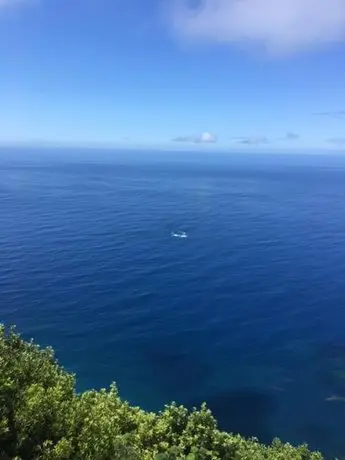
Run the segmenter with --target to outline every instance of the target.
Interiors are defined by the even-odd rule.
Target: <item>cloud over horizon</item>
[[[190,0],[173,0],[173,6],[170,12],[173,26],[176,32],[182,37],[196,40],[200,39],[220,43],[245,43],[259,45],[271,54],[288,54],[295,53],[327,44],[345,41],[345,0],[339,0],[197,0],[192,5]]]
[[[298,140],[300,137],[300,135],[296,133],[292,132],[287,132],[284,138],[283,139],[283,140],[290,141]]]
[[[339,137],[337,138],[331,138],[327,140],[327,142],[338,146],[345,146],[345,137]]]
[[[204,132],[196,135],[180,136],[179,136],[173,139],[174,142],[196,143],[216,143],[218,139],[216,135],[209,132]]]
[[[345,110],[335,110],[337,111],[332,111],[318,112],[314,115],[330,117],[335,118],[340,118],[345,117]]]
[[[237,140],[237,143],[248,145],[257,145],[266,144],[269,142],[266,136],[247,136],[243,137],[238,137],[232,138]]]

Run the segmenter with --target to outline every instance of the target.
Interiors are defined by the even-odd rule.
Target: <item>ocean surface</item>
[[[330,456],[345,455],[344,419],[345,413],[345,156],[325,155],[224,154],[218,153],[43,150],[2,150],[0,154],[0,321],[16,325],[25,337],[55,348],[58,357],[67,369],[77,373],[79,390],[104,387],[116,381],[124,398],[147,409],[158,410],[171,399],[192,406],[207,400],[223,428],[268,442],[276,436],[295,444],[304,442]]]

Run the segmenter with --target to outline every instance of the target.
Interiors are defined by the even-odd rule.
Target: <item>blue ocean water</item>
[[[191,406],[206,400],[224,429],[258,437],[266,443],[276,436],[293,443],[305,442],[329,455],[345,455],[345,441],[342,425],[345,413],[345,178],[345,157],[333,155],[276,155],[145,152],[5,150],[0,151],[0,320],[17,326],[24,336],[54,347],[60,360],[66,368],[77,373],[79,389],[106,387],[115,379],[123,397],[148,409],[157,410],[172,399]],[[186,232],[188,238],[172,237],[177,232]]]

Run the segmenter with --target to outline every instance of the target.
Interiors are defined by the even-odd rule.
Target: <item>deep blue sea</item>
[[[227,154],[223,153],[38,150],[4,150],[0,150],[0,320],[17,326],[26,338],[32,337],[42,345],[53,345],[60,361],[78,376],[78,389],[99,388],[116,381],[124,398],[147,409],[158,410],[171,399],[192,406],[207,401],[224,429],[269,442],[275,435],[293,443],[305,442],[329,455],[345,455],[344,419],[345,413],[345,156],[321,155]],[[189,238],[177,238],[171,234],[185,231]]]

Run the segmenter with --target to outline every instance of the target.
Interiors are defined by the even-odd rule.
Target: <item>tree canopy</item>
[[[58,363],[51,348],[43,349],[31,341],[25,341],[12,329],[8,330],[0,324],[0,460],[159,460],[187,459],[194,460],[322,460],[321,454],[310,452],[306,446],[294,447],[276,440],[269,446],[263,445],[254,439],[245,439],[239,435],[230,434],[219,430],[215,419],[206,405],[190,411],[174,403],[168,405],[159,413],[146,412],[121,399],[115,384],[108,389],[78,393],[75,388],[75,376],[65,371]]]

